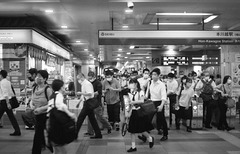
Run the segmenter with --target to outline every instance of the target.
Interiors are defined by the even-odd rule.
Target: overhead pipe
[[[159,18],[157,18],[157,30],[159,30]]]
[[[202,18],[202,30],[205,30],[205,27],[204,18]]]

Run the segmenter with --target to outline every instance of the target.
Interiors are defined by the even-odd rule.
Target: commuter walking
[[[210,78],[210,75],[208,71],[204,72],[204,78],[197,83],[196,87],[196,91],[200,91],[200,96],[203,100],[203,121],[205,125],[205,128],[207,128],[211,129],[212,127],[210,125],[212,117],[213,105],[213,100],[212,96],[215,89],[216,89],[216,85],[214,81]]]
[[[224,77],[223,82],[223,83],[217,86],[216,89],[217,92],[220,92],[221,96],[219,100],[219,103],[218,103],[220,111],[220,116],[218,128],[220,130],[225,130],[229,131],[235,128],[228,125],[226,117],[227,107],[226,103],[227,99],[232,97],[232,90],[231,83],[232,85],[232,80],[231,76],[228,76],[228,75]]]
[[[146,97],[147,99],[149,94],[150,94],[150,98],[154,103],[157,109],[158,109],[157,114],[157,130],[161,129],[162,126],[163,132],[163,136],[161,139],[161,141],[164,141],[168,139],[168,128],[166,120],[164,113],[164,106],[166,102],[167,97],[165,84],[159,80],[160,73],[161,73],[159,68],[156,68],[151,71],[152,79],[151,84],[148,84],[148,89],[146,93]],[[149,91],[150,89],[150,92]]]
[[[170,117],[169,121],[170,127],[172,124],[172,114],[174,114],[175,107],[176,103],[176,99],[178,87],[178,83],[175,79],[175,75],[173,73],[169,73],[168,75],[167,88],[167,95],[169,99],[170,103],[170,107],[169,105],[170,111],[170,115],[169,113]],[[175,125],[177,121],[176,120],[176,115],[175,118]]]
[[[113,71],[112,73],[109,69],[105,74],[106,78],[103,82],[103,91],[105,94],[105,98],[107,105],[108,120],[112,126],[116,125],[116,129],[117,131],[119,130],[120,114],[120,104],[119,93],[121,90],[121,88],[119,82],[115,79],[113,77]]]
[[[148,70],[147,68],[143,70],[143,77],[139,78],[138,77],[138,81],[142,90],[145,92],[146,92],[148,83],[150,79],[149,74],[150,76],[150,73],[149,68]]]
[[[87,115],[89,119],[92,126],[94,130],[95,136],[89,137],[92,139],[98,139],[102,138],[102,135],[99,127],[95,117],[94,110],[90,108],[86,102],[88,100],[94,97],[94,89],[92,83],[87,80],[84,75],[85,74],[80,73],[77,77],[78,82],[81,84],[81,92],[77,92],[77,95],[81,95],[80,101],[82,101],[84,102],[83,107],[78,117],[77,124],[77,132],[79,132],[82,125]]]
[[[9,135],[12,136],[20,136],[21,134],[21,132],[17,121],[13,113],[13,111],[11,105],[9,101],[14,95],[14,93],[12,89],[11,82],[6,79],[6,78],[8,74],[6,70],[1,70],[0,73],[0,119],[1,119],[4,113],[5,112],[6,112],[9,119],[14,129],[14,132]]]
[[[132,110],[128,116],[130,116],[129,125],[128,131],[131,133],[131,148],[126,152],[132,152],[137,151],[136,145],[135,142],[135,134],[138,133],[142,133],[147,140],[148,138],[149,143],[149,147],[152,148],[154,145],[154,138],[147,132],[153,129],[153,127],[150,121],[148,116],[139,117],[141,116],[139,116],[137,111],[139,107],[139,104],[144,103],[144,92],[145,91],[141,90],[139,82],[138,83],[137,79],[131,79],[129,83],[130,92],[128,96],[130,101],[130,104],[133,105]]]
[[[97,121],[102,124],[103,128],[107,128],[107,133],[110,134],[112,129],[112,127],[105,117],[103,117],[103,105],[101,100],[102,98],[102,83],[96,79],[95,73],[93,72],[89,72],[88,75],[88,80],[92,83],[94,90],[94,96],[97,100],[99,104],[99,108],[98,106],[95,110],[94,108],[94,112],[96,116]],[[88,127],[88,132],[89,134],[93,134],[93,130],[90,122],[89,120]]]
[[[180,89],[179,90],[178,94],[176,98],[177,102],[176,107],[178,107],[179,108],[176,115],[177,120],[176,121],[176,129],[179,130],[180,128],[180,121],[181,119],[186,120],[187,130],[187,132],[191,132],[191,128],[190,123],[192,119],[192,98],[194,94],[194,91],[192,87],[192,79],[188,78],[187,77],[186,84]]]
[[[52,108],[55,107],[59,110],[64,112],[70,117],[76,121],[77,121],[77,118],[75,114],[69,111],[67,106],[64,102],[64,98],[63,93],[65,92],[64,87],[64,83],[62,80],[56,79],[52,82],[52,90],[53,88],[55,99],[55,103],[53,97],[48,103],[48,112],[51,111]],[[66,146],[65,144],[61,145],[57,144],[52,141],[50,136],[48,136],[48,138],[50,142],[53,147],[53,153],[56,154],[67,154],[67,152],[65,146]],[[57,129],[55,130],[54,131],[54,135],[55,133],[56,138],[54,137],[56,139],[61,140],[63,139],[62,136],[56,136],[62,133],[62,129]],[[49,128],[48,127],[52,126],[51,125],[49,121],[47,121],[47,130],[49,130]]]
[[[47,71],[45,70],[38,70],[37,75],[35,81],[37,85],[38,86],[34,87],[32,94],[32,102],[33,112],[35,115],[36,121],[35,128],[35,132],[33,141],[32,154],[41,154],[42,148],[45,148],[46,146],[44,131],[45,128],[46,130],[46,124],[48,104],[48,99],[49,101],[51,94],[52,96],[52,91],[50,87],[47,84],[48,77],[49,75]]]

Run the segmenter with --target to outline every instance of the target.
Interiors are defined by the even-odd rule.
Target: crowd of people
[[[81,90],[75,94],[80,97],[79,102],[83,102],[83,108],[78,116],[68,110],[67,106],[64,100],[64,95],[66,95],[66,91],[63,80],[55,79],[50,86],[47,82],[49,73],[45,70],[37,70],[33,68],[28,71],[27,77],[31,84],[32,95],[28,102],[26,111],[22,116],[23,121],[29,128],[33,128],[35,132],[33,139],[32,154],[40,154],[43,149],[47,148],[54,153],[67,153],[64,144],[59,145],[49,139],[45,142],[45,131],[49,126],[49,113],[52,108],[53,100],[51,96],[55,94],[56,108],[64,112],[76,122],[77,128],[76,139],[83,123],[86,117],[88,117],[88,128],[86,134],[92,139],[101,139],[102,135],[101,130],[106,128],[109,135],[114,129],[119,132],[121,123],[120,120],[120,111],[125,109],[126,102],[130,104],[131,108],[128,115],[129,119],[129,124],[128,131],[131,135],[131,147],[126,152],[132,152],[137,151],[135,141],[138,133],[138,138],[144,142],[149,141],[149,148],[153,148],[155,140],[153,134],[150,135],[150,131],[154,129],[152,121],[154,115],[147,115],[141,116],[138,111],[141,107],[140,104],[145,103],[147,99],[152,101],[156,109],[156,128],[159,134],[163,135],[160,140],[164,141],[168,140],[168,130],[173,124],[173,114],[175,114],[175,124],[176,130],[180,130],[180,123],[181,119],[186,122],[186,132],[192,132],[191,125],[191,121],[193,116],[192,109],[192,100],[197,97],[203,98],[203,123],[205,128],[211,129],[212,116],[214,108],[213,104],[216,104],[220,111],[220,116],[217,127],[220,130],[231,130],[235,128],[229,126],[226,119],[227,106],[226,105],[226,99],[232,97],[231,76],[225,76],[222,82],[219,75],[215,81],[208,71],[204,71],[199,77],[195,71],[187,75],[183,75],[177,79],[173,72],[166,75],[161,75],[160,69],[156,68],[151,71],[148,69],[144,69],[141,75],[135,70],[131,75],[125,74],[116,76],[112,71],[108,70],[104,72],[105,78],[99,80],[94,72],[89,72],[87,76],[82,73],[77,74],[77,82],[81,84]],[[21,132],[17,121],[14,115],[9,101],[14,95],[10,81],[6,79],[7,77],[7,71],[1,69],[0,74],[0,119],[5,111],[15,131],[10,136],[20,136]],[[169,127],[167,124],[164,105],[169,102],[170,114]],[[88,104],[94,99],[99,104],[94,108],[90,108]],[[107,119],[103,114],[103,110],[105,103],[107,107]],[[67,89],[74,89],[73,79],[71,79],[71,84]],[[220,96],[218,99],[213,99],[216,94]]]

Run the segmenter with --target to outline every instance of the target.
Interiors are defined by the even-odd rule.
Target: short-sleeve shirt
[[[114,104],[118,102],[119,102],[119,93],[118,91],[108,90],[105,94],[105,99],[107,104]],[[117,80],[113,78],[111,82],[110,82],[105,79],[103,82],[102,87],[103,85],[103,90],[109,89],[111,87],[114,89],[120,89],[120,85],[118,81]]]
[[[165,101],[167,100],[166,87],[164,83],[159,80],[156,82],[151,81],[150,88],[150,97],[152,101]]]
[[[187,89],[185,87],[182,91],[182,93],[181,90],[179,90],[178,95],[179,96],[180,94],[181,91],[181,96],[180,96],[179,101],[179,105],[183,107],[187,107],[188,105],[189,100],[193,97],[194,93],[194,91],[192,87],[191,87]],[[191,104],[190,105],[191,107]]]

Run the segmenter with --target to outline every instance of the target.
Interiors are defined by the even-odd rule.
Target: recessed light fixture
[[[121,54],[117,54],[117,56],[121,56]]]
[[[129,49],[134,49],[136,47],[134,46],[130,46]]]
[[[84,51],[88,51],[88,49],[84,49]]]
[[[147,57],[145,58],[149,58],[151,57]]]
[[[215,25],[214,24],[213,29],[219,29],[221,27],[219,25]]]
[[[157,24],[162,25],[177,25],[181,26],[182,24],[182,26],[191,25],[197,25],[200,23],[150,23],[150,25],[159,25]]]
[[[91,53],[89,56],[93,56]]]
[[[213,15],[211,16],[210,16],[204,20],[204,23],[207,23],[218,17],[218,15]]]
[[[54,11],[50,9],[49,10],[45,10],[45,13],[53,13]]]
[[[77,40],[76,43],[81,43],[81,41]]]
[[[120,58],[116,58],[116,60],[120,60]]]
[[[93,58],[93,60],[96,60],[96,58]]]
[[[62,25],[61,28],[63,29],[67,29],[69,27],[65,25]]]
[[[118,51],[122,51],[121,47],[120,49],[119,47]]]
[[[125,10],[125,13],[132,13],[134,11],[132,9],[129,9]]]
[[[129,57],[124,57],[125,59]]]
[[[123,28],[128,28],[130,26],[125,25],[123,26],[121,27]]]
[[[132,53],[130,52],[125,53],[128,55],[129,55]]]
[[[185,13],[156,13],[157,16],[205,16],[212,15],[212,13],[189,13],[183,12]]]

